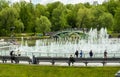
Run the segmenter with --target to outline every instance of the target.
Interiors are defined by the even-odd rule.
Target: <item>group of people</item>
[[[13,51],[10,51],[11,61],[11,63],[15,62],[16,64],[15,57],[16,56],[21,56],[19,49],[16,54],[15,51],[11,50]]]
[[[81,50],[80,49],[80,54],[78,50],[76,50],[75,54],[76,58],[78,58],[79,54],[81,59],[83,55],[83,51]],[[70,54],[69,63],[69,67],[72,62],[72,66],[75,61],[74,57],[71,55]],[[93,53],[91,49],[89,53],[90,58],[92,58],[93,57]],[[104,54],[104,58],[107,58],[107,51],[105,49]]]
[[[83,54],[82,50],[80,50],[80,54],[78,51],[77,49],[75,53],[76,58],[78,58],[79,53],[80,55],[80,58],[82,58]]]
[[[80,55],[80,59],[81,58],[83,57],[83,53],[81,49],[80,52],[80,54],[77,49],[75,53],[76,58],[78,58],[79,53]],[[90,57],[91,59],[93,57],[93,53],[91,49],[89,53]]]
[[[80,58],[84,57],[83,56],[83,51],[81,49],[79,54],[78,50],[76,50],[75,55],[77,59],[80,54]],[[89,53],[90,58],[94,57],[93,56],[93,53],[91,49]],[[107,51],[105,49],[104,54],[104,58],[107,58]]]

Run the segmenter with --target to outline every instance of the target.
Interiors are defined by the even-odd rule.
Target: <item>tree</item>
[[[97,28],[99,30],[101,27],[102,26],[99,22],[99,18],[102,14],[103,16],[103,13],[107,12],[105,7],[103,6],[95,6],[91,8],[92,18],[91,19],[91,23],[90,24],[92,28]]]
[[[9,2],[5,0],[0,0],[0,11],[5,8],[8,7],[9,7]]]
[[[117,9],[115,14],[114,23],[115,21],[114,30],[116,32],[120,32],[120,7],[118,8]]]
[[[48,3],[47,6],[47,10],[49,13],[49,17],[47,17],[51,20],[53,10],[58,7],[58,6],[62,4],[61,2],[57,1],[58,2]]]
[[[49,12],[47,11],[47,7],[43,5],[39,4],[37,4],[35,9],[36,13],[36,17],[40,17],[42,14],[42,16],[46,16],[49,17]]]
[[[104,27],[105,29],[105,27],[110,30],[114,29],[113,28],[113,18],[112,14],[108,13],[106,13],[106,12],[102,14],[98,19],[98,20],[100,27]]]
[[[80,8],[77,14],[77,19],[76,17],[77,22],[78,23],[76,23],[78,28],[88,28],[90,21],[92,17],[91,14],[91,10],[87,8]]]
[[[31,3],[24,2],[20,2],[20,7],[21,5],[20,10],[20,18],[24,25],[24,32],[32,32],[33,28],[34,28],[35,14],[34,5]]]
[[[55,29],[55,31],[64,29],[68,27],[67,18],[66,14],[67,16],[67,11],[66,7],[62,4],[60,5],[55,9],[53,10],[52,15],[52,26],[53,24],[52,28],[54,31]]]
[[[14,23],[18,18],[19,16],[17,12],[14,8],[6,8],[2,10],[0,14],[0,28],[2,29],[0,33],[3,35],[6,35],[10,33],[10,28],[14,26],[15,26]]]
[[[51,23],[47,17],[45,16],[41,16],[41,17],[36,19],[36,29],[35,27],[36,32],[40,32],[44,34],[42,35],[45,35],[45,33],[51,31]]]
[[[87,8],[91,8],[91,6],[89,2],[85,3],[84,2],[84,6]]]
[[[76,24],[77,11],[75,11],[75,6],[71,4],[67,4],[69,5],[66,5],[67,11],[67,16],[66,14],[67,18],[67,21],[70,28],[76,28],[77,27]]]
[[[20,21],[22,20],[16,20],[15,22],[14,20],[15,32],[20,33],[22,33],[24,30],[24,26],[22,22]]]
[[[118,0],[111,0],[108,2],[103,4],[105,7],[106,5],[107,10],[114,16],[115,15],[115,11],[120,4],[120,1]]]
[[[19,2],[15,2],[17,3],[13,3],[11,6],[11,8],[15,8],[19,14],[20,12],[20,8],[21,6]]]

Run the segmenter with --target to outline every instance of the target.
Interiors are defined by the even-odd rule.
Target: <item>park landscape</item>
[[[83,50],[84,54],[83,58],[89,58],[88,52],[93,49],[94,55],[93,59],[94,58],[103,58],[103,54],[106,49],[108,53],[108,58],[119,58],[120,56],[120,39],[119,41],[120,36],[119,31],[120,33],[120,1],[118,0],[112,0],[106,1],[101,4],[95,3],[91,4],[88,2],[84,3],[72,4],[65,4],[59,1],[58,1],[44,5],[39,3],[35,4],[30,0],[30,2],[23,1],[12,3],[9,2],[11,1],[4,0],[0,0],[0,39],[1,37],[0,52],[1,56],[9,56],[9,52],[12,50],[16,51],[20,50],[21,52],[21,56],[29,56],[31,59],[33,55],[39,57],[43,56],[52,57],[66,57],[68,58],[71,54],[74,55],[75,50]],[[72,77],[115,77],[115,75],[120,69],[120,64],[119,66],[115,66],[115,64],[110,66],[86,66],[88,67],[82,66],[75,66],[77,65],[70,66],[48,65],[42,65],[34,63],[29,65],[27,64],[16,64],[8,62],[9,63],[2,63],[1,61],[0,66],[0,72],[1,72],[0,76],[3,77],[58,77],[67,77],[65,76]]]

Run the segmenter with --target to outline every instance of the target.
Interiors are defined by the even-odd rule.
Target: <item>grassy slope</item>
[[[0,64],[0,77],[114,77],[115,74],[119,69],[120,71],[120,67],[74,67],[58,66],[47,66],[31,65],[24,65],[8,64]]]

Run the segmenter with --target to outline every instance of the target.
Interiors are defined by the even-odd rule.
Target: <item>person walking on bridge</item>
[[[93,57],[93,53],[91,49],[89,53],[90,57],[91,59]]]
[[[82,58],[83,54],[82,50],[80,50],[80,58]]]
[[[78,57],[78,50],[76,50],[75,55],[77,59]]]

